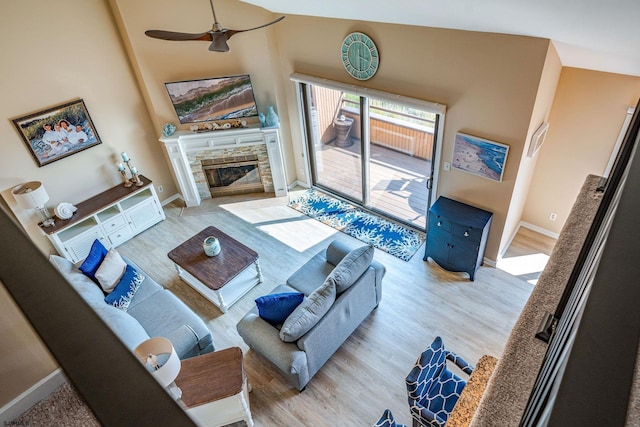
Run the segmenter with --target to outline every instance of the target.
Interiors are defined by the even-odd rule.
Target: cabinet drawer
[[[124,225],[125,225],[126,221],[123,215],[117,215],[102,223],[103,229],[104,229],[106,233],[110,233],[112,230],[116,230]]]
[[[452,235],[455,237],[476,241],[480,241],[482,237],[483,230],[477,228],[466,226],[462,224],[453,224],[452,231]]]
[[[108,238],[112,246],[117,246],[122,243],[126,241],[131,237],[132,233],[131,228],[127,225],[119,229],[108,234]]]
[[[452,231],[452,223],[448,220],[442,216],[438,215],[430,215],[429,220],[429,230],[442,230],[448,232]]]

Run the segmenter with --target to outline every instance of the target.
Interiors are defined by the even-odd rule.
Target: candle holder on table
[[[127,177],[127,173],[123,163],[118,163],[117,167],[123,178],[124,182],[124,186],[128,188],[135,184],[137,186],[142,186],[143,182],[141,179],[136,167],[132,165],[132,162],[126,152],[122,152],[121,155],[122,159],[126,164],[130,174],[131,178]]]

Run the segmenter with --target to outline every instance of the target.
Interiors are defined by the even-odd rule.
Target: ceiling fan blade
[[[212,32],[212,42],[209,48],[210,51],[221,52],[229,52],[229,47],[227,41],[228,37],[227,32]]]
[[[196,34],[176,32],[160,30],[149,30],[144,33],[149,37],[165,40],[178,41],[191,41],[195,40],[210,41],[213,39],[212,32],[210,31]]]
[[[281,21],[285,18],[285,16],[281,16],[281,17],[271,22],[252,28],[241,30],[232,30],[230,29],[226,30],[226,34],[227,34],[226,38],[228,39],[232,37],[233,35],[237,33],[250,31],[266,27],[272,25]]]

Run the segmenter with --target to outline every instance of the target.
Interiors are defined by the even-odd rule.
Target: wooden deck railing
[[[433,134],[434,124],[433,120],[425,119],[395,111],[372,106],[370,110],[370,139],[371,143],[389,148],[408,155],[428,160],[432,158],[434,136]],[[354,120],[350,133],[351,138],[361,139],[360,130],[360,120],[359,105],[352,101],[345,99],[340,92],[315,86],[314,94],[316,109],[315,116],[317,128],[320,132],[321,143],[326,144],[334,140],[336,136],[333,125],[334,120],[341,115],[348,117]],[[410,121],[384,115],[384,113],[389,113],[419,122],[414,124]]]

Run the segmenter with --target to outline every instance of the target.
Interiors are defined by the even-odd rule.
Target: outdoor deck
[[[426,215],[428,194],[425,177],[428,173],[430,168],[430,162],[393,150],[372,143],[371,148],[370,177],[370,207],[379,210],[420,230],[424,230],[426,225]],[[322,171],[319,175],[318,184],[335,189],[356,200],[361,200],[361,170],[359,150],[360,140],[354,139],[354,144],[346,148],[336,147],[334,143],[324,144],[321,151],[316,152]]]

